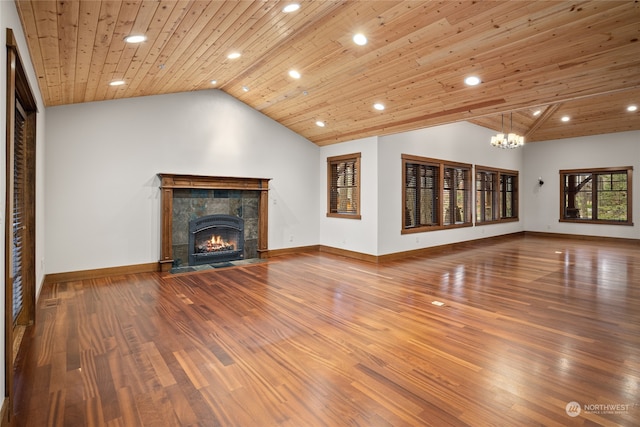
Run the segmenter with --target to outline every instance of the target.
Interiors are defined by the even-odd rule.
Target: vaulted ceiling
[[[640,129],[640,111],[627,111],[628,105],[640,106],[640,1],[617,1],[298,1],[300,9],[286,14],[282,9],[292,1],[180,1],[176,0],[78,1],[16,0],[44,103],[48,106],[218,88],[321,146],[368,136],[388,134],[465,120],[499,131],[503,125],[525,135],[528,142]],[[127,44],[124,37],[132,34],[146,35],[146,42]],[[479,86],[467,86],[463,80],[471,74],[480,78]],[[368,43],[360,47],[352,39],[357,32],[366,36]],[[289,76],[291,69],[300,72],[299,79]],[[123,80],[121,86],[109,86],[113,80]],[[384,104],[382,112],[373,108],[374,103]],[[227,57],[234,51],[241,55],[234,60]]]

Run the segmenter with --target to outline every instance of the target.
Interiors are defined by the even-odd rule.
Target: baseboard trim
[[[531,231],[524,231],[525,236],[539,237],[559,239],[569,239],[589,241],[609,242],[623,244],[640,245],[640,239],[627,238],[613,237],[599,236],[587,235],[581,235],[561,233],[555,233]]]
[[[303,253],[318,252],[320,245],[311,245],[309,246],[296,247],[286,248],[280,249],[270,250],[265,254],[267,258],[271,258],[286,255],[296,254]]]
[[[472,245],[477,245],[479,242],[486,241],[487,243],[510,239],[516,236],[522,236],[524,232],[518,232],[497,236],[489,237],[454,243],[416,249],[382,255],[373,255],[322,245],[319,248],[320,252],[328,253],[369,262],[376,263],[380,263],[413,257],[426,256],[444,253],[466,248]]]
[[[60,273],[47,274],[44,279],[45,284],[65,282],[80,280],[85,280],[119,275],[141,273],[152,272],[156,272],[160,271],[158,262],[124,266],[103,268],[97,269]]]
[[[380,260],[378,256],[369,254],[332,247],[330,246],[320,245],[319,252],[328,253],[349,258],[360,260],[368,262],[376,263]]]
[[[403,259],[409,257],[427,256],[436,254],[440,254],[469,247],[484,241],[488,243],[504,240],[519,236],[524,236],[560,239],[573,239],[589,241],[605,241],[623,244],[640,245],[640,239],[636,239],[553,233],[526,231],[507,234],[453,243],[398,252],[382,255],[374,255],[323,245],[315,245],[269,250],[263,255],[267,258],[304,253],[321,252],[373,263],[378,263]],[[44,279],[44,284],[83,280],[120,275],[161,271],[161,265],[157,262],[150,263],[62,273],[47,274]]]

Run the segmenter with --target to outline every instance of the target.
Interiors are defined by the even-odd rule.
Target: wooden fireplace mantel
[[[268,188],[269,178],[253,178],[219,177],[192,175],[183,175],[159,173],[161,193],[161,243],[160,270],[164,272],[171,270],[174,261],[173,254],[172,228],[173,224],[173,189],[235,190],[259,191],[258,254],[259,258],[266,258],[268,254]]]

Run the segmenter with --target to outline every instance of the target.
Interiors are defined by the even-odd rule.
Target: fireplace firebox
[[[211,264],[236,260],[240,260],[244,258],[244,220],[239,217],[219,214],[217,215],[209,215],[194,219],[189,222],[189,265],[194,265]]]

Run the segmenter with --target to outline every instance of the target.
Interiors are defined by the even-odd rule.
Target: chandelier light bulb
[[[504,134],[504,115],[502,115],[502,127],[503,131],[491,137],[490,144],[495,147],[502,148],[506,149],[507,148],[511,149],[520,147],[524,145],[524,137],[517,134],[511,129],[508,134]],[[511,115],[511,127],[512,129],[512,113]]]

